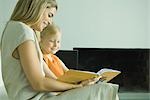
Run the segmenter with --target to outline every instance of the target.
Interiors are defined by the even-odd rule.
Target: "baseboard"
[[[150,93],[134,93],[130,92],[132,93],[128,92],[130,93],[119,93],[119,96],[120,100],[150,100]]]

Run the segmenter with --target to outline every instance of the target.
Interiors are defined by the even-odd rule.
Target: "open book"
[[[61,81],[69,83],[73,83],[75,84],[80,82],[84,80],[95,78],[96,78],[100,77],[100,81],[108,82],[109,81],[115,77],[122,72],[119,72],[121,71],[110,69],[105,68],[103,69],[102,69],[96,73],[95,72],[83,71],[70,69],[70,70],[64,73],[65,74],[59,77],[58,78],[59,81]]]

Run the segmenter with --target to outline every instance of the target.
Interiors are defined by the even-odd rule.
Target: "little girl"
[[[69,70],[61,60],[55,55],[54,55],[58,50],[59,52],[60,47],[61,37],[61,33],[59,27],[53,24],[54,25],[48,25],[48,27],[44,28],[46,29],[42,31],[41,34],[40,45],[43,55],[44,60],[48,66],[52,74],[52,76],[56,78],[64,74],[64,72]]]
[[[52,25],[48,25],[41,33],[40,45],[44,60],[46,63],[49,69],[49,77],[51,77],[55,79],[60,76],[64,74],[64,72],[69,70],[61,60],[55,55],[54,54],[60,49],[61,37],[61,33],[59,27],[54,24],[50,24]],[[68,89],[67,91],[63,92],[61,90],[61,94],[57,95],[57,98],[61,98],[61,100],[72,100],[74,97],[74,100],[119,100],[118,97],[117,93],[118,89],[118,85],[109,83],[102,83],[95,84],[96,80],[90,80],[82,82],[80,83],[84,86],[74,89]],[[93,84],[90,84],[91,83]]]

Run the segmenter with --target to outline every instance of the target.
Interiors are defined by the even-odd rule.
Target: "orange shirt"
[[[64,74],[63,68],[62,68],[60,60],[56,55],[50,54],[46,54],[48,55],[43,55],[45,61],[51,71],[58,77]],[[52,59],[53,60],[50,59],[51,57]]]

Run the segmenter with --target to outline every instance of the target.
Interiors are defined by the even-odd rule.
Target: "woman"
[[[105,85],[100,84],[84,87],[81,84],[77,85],[65,83],[55,80],[51,75],[48,68],[45,63],[44,63],[42,54],[39,45],[36,34],[36,30],[37,31],[41,32],[47,25],[52,23],[52,19],[55,14],[57,10],[57,4],[55,0],[19,0],[15,8],[10,20],[7,24],[3,33],[2,40],[2,74],[4,82],[5,87],[9,97],[12,100],[68,100],[86,100],[90,98],[91,98],[90,100],[95,100],[92,97],[92,94],[102,98],[101,100],[104,100],[102,96],[109,96],[107,95],[113,96],[114,99],[115,97],[117,88],[115,91],[108,92],[104,94],[97,94],[102,92],[99,91],[103,91],[102,87],[108,90],[111,89],[113,90],[112,85],[104,84]],[[68,90],[68,91],[56,96],[52,92],[59,91],[66,91],[64,90]],[[82,95],[82,99],[77,95]],[[106,100],[110,100],[112,99],[108,99]],[[73,89],[76,88],[78,89]]]

